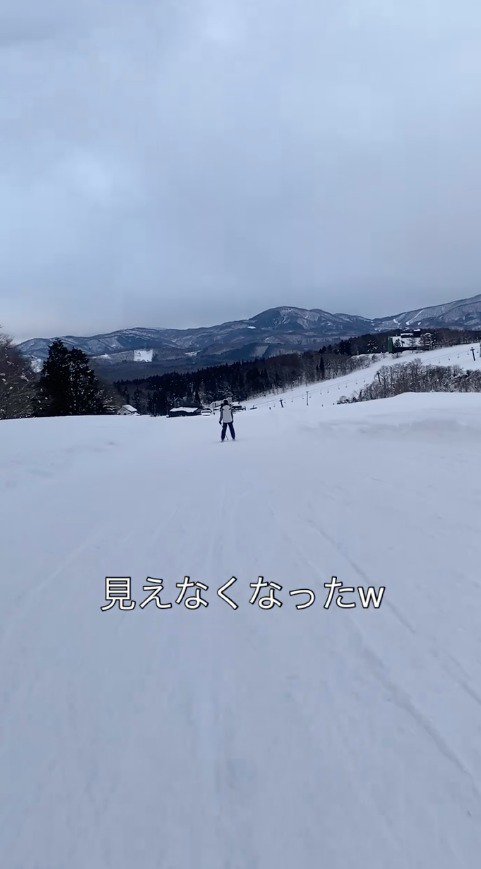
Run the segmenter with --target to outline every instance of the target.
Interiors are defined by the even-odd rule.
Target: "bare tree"
[[[377,373],[373,382],[362,389],[355,400],[360,401],[384,398],[394,396],[408,392],[477,392],[481,391],[481,371],[464,371],[458,366],[423,365],[418,358],[408,363],[382,367]]]
[[[35,377],[28,363],[13,344],[11,338],[0,332],[0,419],[19,418],[27,417],[32,415],[32,403]]]

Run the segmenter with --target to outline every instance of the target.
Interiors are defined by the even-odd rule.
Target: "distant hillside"
[[[392,329],[427,328],[481,329],[481,293],[471,298],[401,313],[389,317],[371,319],[349,314],[333,314],[320,309],[307,309],[283,306],[264,311],[249,319],[234,321],[212,326],[188,329],[170,329],[134,328],[88,337],[65,336],[61,339],[69,346],[78,347],[91,356],[95,365],[109,380],[130,379],[177,370],[193,370],[201,367],[257,358],[269,358],[284,353],[304,351],[370,332],[378,332]],[[19,347],[37,368],[46,357],[51,339],[39,338],[23,342]]]
[[[373,320],[376,331],[398,328],[404,329],[415,328],[441,328],[464,329],[481,329],[481,293],[469,298],[458,300],[445,304],[418,309],[398,314],[390,317]]]

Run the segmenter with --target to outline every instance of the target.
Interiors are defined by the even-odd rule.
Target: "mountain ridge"
[[[69,335],[61,337],[67,346],[80,348],[90,356],[97,367],[103,370],[110,380],[145,376],[172,370],[206,366],[306,350],[369,332],[418,328],[481,328],[481,293],[474,296],[437,305],[414,309],[385,317],[372,318],[342,313],[331,313],[320,308],[309,309],[285,305],[266,309],[250,318],[230,321],[211,326],[182,329],[139,327],[127,328],[85,337]],[[38,368],[47,356],[52,339],[34,338],[18,344],[19,348]]]

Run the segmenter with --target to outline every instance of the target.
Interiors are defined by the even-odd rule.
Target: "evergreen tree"
[[[320,380],[324,380],[326,375],[325,364],[324,355],[322,354],[320,355],[319,368],[319,372]]]
[[[70,378],[69,353],[68,348],[57,338],[50,346],[48,358],[43,366],[38,385],[38,393],[35,405],[35,415],[40,416],[61,416],[70,414],[68,402]]]
[[[77,348],[69,349],[57,338],[50,347],[48,358],[43,367],[38,386],[38,393],[35,410],[37,416],[55,416],[101,414],[112,412],[113,408],[94,372],[90,367],[87,355]]]
[[[70,382],[72,414],[76,415],[99,414],[109,413],[105,394],[101,384],[89,364],[88,357],[82,350],[75,348],[70,351]]]

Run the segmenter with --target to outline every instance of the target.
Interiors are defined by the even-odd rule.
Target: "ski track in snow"
[[[272,402],[236,416],[238,442],[221,446],[216,418],[167,420],[142,418],[27,420],[0,425],[2,468],[0,531],[2,560],[0,759],[1,800],[0,865],[6,869],[244,869],[318,869],[426,869],[477,869],[481,844],[481,668],[479,555],[481,492],[479,477],[480,395],[418,395],[356,405],[327,407],[333,380],[314,393],[308,408],[299,389],[283,409]],[[103,612],[105,575],[132,576],[132,597],[141,602],[146,576],[164,579],[163,601],[174,601],[184,574],[208,584],[209,607],[192,613],[182,608]],[[387,586],[380,610],[323,610],[326,583],[334,573],[348,586]],[[247,603],[258,574],[283,585],[283,607],[267,612]],[[314,588],[317,600],[309,610],[296,611],[289,589]],[[218,598],[215,590],[234,574],[239,580],[228,592],[240,605],[235,612]]]

